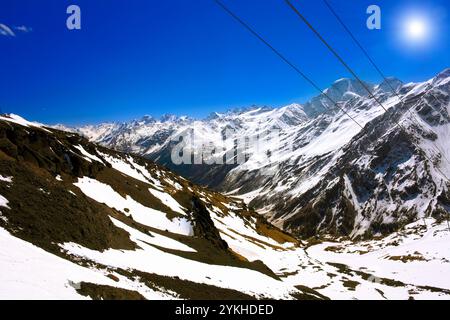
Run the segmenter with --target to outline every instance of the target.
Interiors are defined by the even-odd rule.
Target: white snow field
[[[37,127],[45,131],[49,133],[52,131],[47,130],[43,124],[35,122],[31,122],[15,114],[9,114],[5,116],[0,116],[0,120],[2,120],[15,123],[25,127]]]
[[[450,279],[448,275],[450,268],[450,248],[448,244],[450,240],[450,229],[446,221],[439,224],[432,218],[427,218],[408,225],[400,232],[387,237],[381,240],[372,240],[354,244],[350,242],[334,243],[326,242],[307,249],[309,256],[317,260],[344,264],[355,270],[364,270],[380,278],[387,278],[418,286],[430,286],[450,290]],[[331,246],[334,250],[325,250]]]
[[[137,291],[149,299],[166,299],[171,296],[165,293],[152,290],[137,281],[132,281],[115,273],[121,281],[117,282],[107,277],[108,272],[100,270],[83,267],[59,257],[14,236],[4,229],[0,227],[0,299],[88,299],[76,292],[75,287],[82,281]]]
[[[132,269],[169,276],[176,276],[183,279],[237,290],[260,297],[269,297],[277,299],[290,299],[289,293],[294,292],[297,285],[307,286],[332,299],[407,299],[412,296],[416,299],[450,299],[450,284],[446,276],[450,266],[448,243],[450,236],[446,223],[437,224],[431,219],[425,220],[430,226],[420,234],[410,233],[418,224],[411,224],[403,231],[384,239],[359,243],[341,242],[327,242],[306,248],[293,246],[282,249],[250,242],[229,242],[232,248],[251,260],[260,259],[280,277],[279,281],[253,270],[201,263],[161,251],[148,244],[180,250],[193,250],[180,243],[162,236],[154,238],[113,219],[114,224],[130,233],[130,238],[140,246],[138,250],[107,250],[103,252],[88,249],[73,243],[60,244],[63,249],[76,256],[111,267]],[[81,267],[67,260],[55,256],[0,229],[0,299],[22,298],[29,299],[85,299],[74,290],[74,284],[82,281],[118,287],[137,291],[147,298],[154,299],[176,298],[176,294],[169,292],[156,292],[138,281],[132,281],[115,273],[121,279],[118,283],[106,277],[107,272],[101,269]],[[388,258],[408,255],[422,258],[405,262]],[[432,289],[426,287],[442,288],[448,291]],[[228,242],[231,238],[224,237]]]

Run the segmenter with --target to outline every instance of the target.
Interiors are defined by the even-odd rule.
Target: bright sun
[[[405,27],[405,34],[408,39],[412,41],[421,41],[426,39],[428,34],[428,25],[425,19],[417,17],[412,17],[407,19],[406,19],[404,27]]]
[[[439,24],[442,17],[442,13],[428,8],[409,8],[393,16],[395,19],[395,28],[396,26],[395,39],[396,43],[401,50],[417,53],[430,50],[439,42],[437,42],[440,32]]]

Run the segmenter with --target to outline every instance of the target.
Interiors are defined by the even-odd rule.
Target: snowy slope
[[[283,165],[296,174],[297,179],[278,185],[268,184],[253,201],[255,205],[264,206],[276,202],[278,190],[285,192],[283,202],[270,209],[276,213],[272,216],[286,228],[299,234],[311,235],[317,233],[348,235],[354,237],[364,237],[390,233],[405,224],[424,217],[435,216],[448,217],[449,190],[448,131],[450,127],[448,106],[450,88],[447,81],[448,73],[444,71],[435,78],[422,84],[405,85],[400,91],[400,101],[395,97],[385,98],[383,105],[389,111],[385,112],[380,106],[372,105],[366,100],[359,102],[361,106],[368,105],[377,115],[367,122],[364,131],[355,129],[355,135],[340,147],[330,149],[330,153],[315,154],[316,158],[308,157],[308,153],[302,151],[304,157],[298,164],[286,163]],[[328,141],[338,138],[331,135]],[[340,125],[338,131],[346,125]]]
[[[5,116],[0,122],[0,134],[4,139],[0,149],[0,298],[54,298],[161,299],[200,298],[351,299],[407,299],[450,298],[450,283],[439,281],[450,264],[447,243],[449,235],[446,222],[428,218],[424,229],[419,223],[412,224],[384,239],[356,243],[342,238],[340,242],[301,242],[271,225],[260,216],[247,208],[241,200],[202,188],[151,162],[136,156],[119,153],[88,142],[77,135],[17,122]],[[423,269],[429,264],[433,275],[423,275]]]
[[[221,239],[226,234],[243,245],[264,247],[287,251],[285,247],[296,248],[298,241],[271,226],[257,215],[247,209],[243,203],[199,187],[165,169],[143,159],[111,151],[92,144],[78,136],[38,127],[31,131],[28,122],[16,123],[17,117],[4,116],[0,124],[0,134],[7,137],[0,150],[1,174],[0,188],[1,202],[0,239],[1,243],[0,268],[2,279],[0,283],[0,297],[5,298],[103,298],[176,298],[215,297],[292,299],[298,291],[294,286],[285,283],[260,261],[248,260],[236,251],[240,248]],[[25,200],[20,194],[28,194]]]
[[[42,249],[12,235],[4,229],[0,227],[0,299],[85,299],[76,290],[77,286],[81,281],[116,287],[128,290],[137,291],[148,299],[166,299],[172,296],[146,287],[137,281],[133,281],[121,276],[119,283],[108,277],[107,271],[96,270],[81,266],[47,252]]]

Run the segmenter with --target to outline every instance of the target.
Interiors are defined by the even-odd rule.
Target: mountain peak
[[[335,80],[332,85],[344,83],[348,83],[352,82],[352,79],[348,78],[340,78],[336,80]]]
[[[289,113],[298,114],[302,114],[306,116],[303,105],[296,103],[292,103],[281,108],[279,109],[284,111],[284,113],[288,112]]]
[[[252,105],[247,107],[245,107],[235,108],[226,112],[229,114],[234,114],[239,115],[245,113],[257,111],[258,112],[264,112],[272,110],[273,108],[269,106],[259,106],[255,104]]]
[[[141,119],[142,122],[147,123],[154,123],[156,121],[154,117],[149,115],[144,115]]]
[[[177,120],[177,116],[172,114],[165,114],[161,116],[160,121],[163,122],[169,122]]]
[[[217,119],[221,117],[223,115],[217,112],[213,112],[211,113],[204,119],[208,121],[211,120]]]
[[[445,69],[439,73],[437,74],[435,78],[439,80],[444,79],[450,77],[450,68],[447,68]]]
[[[388,77],[380,83],[376,88],[377,89],[383,92],[392,92],[393,90],[397,91],[403,84],[403,82],[397,78],[395,77]]]
[[[346,78],[342,78],[335,81],[330,88],[326,89],[325,92],[327,95],[335,101],[345,101],[351,99],[355,94],[359,96],[363,96],[367,94],[367,92],[363,85],[358,80]],[[374,86],[363,82],[365,86],[370,88]]]
[[[356,97],[366,96],[367,92],[366,87],[370,90],[374,89],[374,85],[366,82],[361,83],[360,81],[354,79],[346,78],[341,78],[333,82],[333,83],[330,87],[324,90],[324,94],[321,94],[313,98],[304,105],[304,111],[309,117],[313,117],[329,109],[334,109],[335,107],[333,102],[343,102],[348,101]]]

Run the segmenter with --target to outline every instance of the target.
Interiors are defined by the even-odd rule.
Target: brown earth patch
[[[80,289],[75,290],[80,294],[91,298],[94,300],[145,300],[145,298],[138,292],[120,288],[104,285],[96,284],[85,282],[80,282]]]

